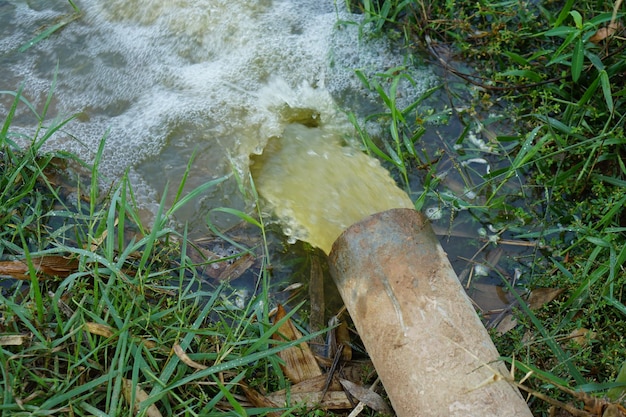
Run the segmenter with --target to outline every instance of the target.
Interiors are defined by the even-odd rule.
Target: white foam
[[[192,149],[198,145],[200,152],[190,182],[197,184],[230,171],[232,162],[244,174],[247,167],[248,155],[262,149],[268,137],[280,135],[283,123],[276,111],[280,104],[317,109],[324,123],[336,125],[338,130],[348,131],[347,119],[336,109],[335,98],[341,94],[376,99],[364,89],[352,70],[359,67],[368,75],[402,64],[402,57],[394,55],[384,38],[359,37],[359,25],[337,25],[337,19],[359,22],[362,16],[349,14],[327,2],[296,0],[289,1],[199,0],[96,0],[82,3],[83,16],[20,55],[16,49],[29,40],[40,26],[52,24],[55,18],[71,13],[71,9],[55,5],[56,9],[33,10],[22,4],[12,7],[9,18],[20,25],[10,25],[9,34],[0,41],[5,89],[16,89],[19,82],[25,82],[25,96],[41,108],[58,62],[58,81],[50,117],[83,112],[86,116],[70,124],[47,144],[47,149],[65,149],[91,162],[104,134],[109,131],[100,170],[106,178],[116,179],[129,167],[140,197],[148,204],[160,189],[164,177],[176,182],[177,169],[183,169]],[[402,85],[402,99],[410,100],[427,88],[431,74],[419,77],[419,86]],[[22,130],[32,129],[32,118],[21,125]],[[4,99],[0,103],[0,110],[6,111],[10,102]],[[161,163],[163,167],[157,174],[153,168]]]

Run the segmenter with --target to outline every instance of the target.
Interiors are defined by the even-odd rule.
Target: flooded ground
[[[342,142],[345,152],[356,152],[353,128],[344,112],[355,112],[360,119],[381,106],[378,97],[364,87],[353,71],[357,68],[367,77],[405,63],[386,38],[372,34],[360,24],[363,16],[344,10],[343,2],[291,1],[270,2],[222,1],[107,1],[77,2],[83,15],[27,49],[23,48],[33,37],[72,14],[71,6],[63,2],[28,1],[0,3],[0,62],[3,68],[0,89],[13,91],[24,85],[24,96],[39,109],[57,77],[50,117],[79,116],[49,142],[46,149],[64,149],[92,162],[102,138],[106,138],[101,166],[103,186],[127,173],[146,212],[152,213],[165,192],[170,203],[190,159],[194,156],[187,191],[221,175],[237,174],[190,205],[177,219],[179,223],[189,222],[196,239],[207,234],[206,215],[212,207],[230,207],[249,211],[253,203],[241,195],[236,177],[246,182],[251,155],[260,155],[270,140],[283,137],[291,121],[284,118],[284,108],[313,110]],[[521,245],[495,245],[495,240],[509,238],[506,226],[490,223],[499,216],[477,215],[466,208],[480,204],[482,175],[505,161],[505,152],[476,121],[467,131],[445,101],[428,104],[446,116],[446,122],[425,124],[427,131],[418,144],[438,162],[430,175],[436,175],[439,186],[422,200],[459,276],[466,282],[474,282],[473,291],[525,273],[535,248]],[[430,66],[411,65],[408,70],[414,81],[401,83],[399,106],[408,105],[428,89],[443,81]],[[36,124],[25,108],[20,109],[13,127],[24,143]],[[421,197],[423,178],[413,177],[409,197],[413,202]],[[297,267],[277,267],[276,277],[288,280]],[[1,96],[0,112],[7,114],[12,96]],[[215,218],[219,227],[233,226],[232,218]],[[336,199],[332,195],[314,196],[319,202],[330,204]],[[320,180],[311,173],[310,184]]]

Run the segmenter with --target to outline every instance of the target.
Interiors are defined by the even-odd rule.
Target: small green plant
[[[412,0],[382,0],[364,0],[349,4],[349,8],[354,9],[360,9],[367,17],[363,23],[366,24],[372,24],[377,32],[381,31],[386,23],[393,24],[397,23],[398,19],[404,15],[413,7],[415,2]]]
[[[22,292],[19,285],[11,286],[10,269],[5,269],[0,296],[0,331],[3,336],[0,347],[3,378],[0,386],[1,408],[5,414],[38,416],[53,413],[84,415],[155,415],[157,408],[164,415],[222,415],[221,408],[227,406],[242,414],[246,413],[235,393],[243,383],[260,380],[266,389],[283,388],[285,383],[275,353],[319,335],[314,333],[300,340],[280,342],[272,338],[280,327],[298,311],[298,305],[283,319],[272,322],[270,316],[268,263],[261,264],[257,291],[240,305],[234,301],[239,294],[225,282],[208,286],[198,267],[223,260],[192,261],[189,255],[192,246],[186,228],[179,232],[169,227],[169,220],[179,209],[202,193],[228,178],[223,177],[208,182],[187,193],[182,192],[191,167],[189,163],[173,202],[166,208],[164,195],[150,230],[142,225],[128,176],[123,176],[107,195],[102,195],[97,175],[106,137],[102,141],[91,169],[94,179],[72,204],[63,198],[63,186],[53,185],[46,175],[52,156],[38,154],[42,143],[72,119],[44,123],[48,100],[41,114],[19,92],[13,93],[14,104],[0,131],[3,175],[1,179],[8,190],[2,196],[3,221],[0,225],[0,266],[20,264],[27,266],[28,292]],[[40,123],[29,148],[22,152],[10,124],[19,105],[24,105],[36,114]],[[233,210],[220,210],[239,216],[264,232],[263,221]],[[268,258],[268,243],[263,239],[264,263]],[[49,230],[46,221],[55,220],[57,227]],[[258,409],[260,415],[270,410]]]
[[[573,392],[582,391],[591,395],[574,397],[584,403],[611,391],[626,355],[623,344],[625,306],[623,265],[626,261],[626,215],[624,211],[626,178],[624,119],[624,41],[619,2],[602,4],[580,0],[569,0],[562,4],[511,1],[499,2],[415,2],[410,8],[421,11],[394,21],[393,27],[402,31],[409,47],[427,54],[447,73],[446,93],[470,109],[463,114],[480,119],[480,106],[501,102],[517,135],[493,136],[491,144],[497,144],[495,153],[506,162],[487,172],[468,172],[463,183],[484,198],[471,204],[438,189],[440,178],[433,178],[436,170],[421,173],[425,194],[480,214],[481,218],[515,231],[514,237],[540,242],[536,260],[545,255],[547,262],[534,262],[524,284],[530,290],[537,287],[557,287],[564,290],[562,297],[538,311],[531,310],[523,298],[517,298],[519,324],[514,330],[494,337],[502,354],[530,377],[523,384],[543,401],[531,401],[534,414],[547,413],[546,397],[570,402]],[[395,84],[378,79],[365,83],[379,95],[385,107],[384,118],[391,132],[384,141],[363,140],[370,152],[388,163],[404,181],[416,175],[415,166],[429,161],[422,156],[414,165],[402,139],[425,127],[428,137],[428,126],[411,124],[412,119],[390,99]],[[465,149],[474,126],[470,120],[457,142],[460,153],[450,158],[461,176]],[[372,24],[382,30],[393,25],[387,18]],[[504,225],[493,213],[506,213]],[[442,152],[449,157],[454,153],[444,148]],[[458,88],[460,81],[471,86]]]
[[[29,242],[29,248],[37,250],[43,247],[31,246],[30,242],[41,242],[41,230],[45,228],[45,217],[41,215],[51,208],[51,202],[59,199],[55,188],[48,180],[44,173],[49,170],[54,170],[56,165],[63,165],[65,160],[72,158],[68,155],[60,153],[41,155],[40,150],[44,143],[53,135],[64,127],[72,118],[58,118],[46,122],[47,113],[52,97],[50,92],[40,114],[24,96],[21,89],[15,92],[0,90],[0,95],[13,96],[13,102],[4,120],[0,133],[0,190],[0,256],[6,251],[13,253],[19,252],[23,242]],[[36,118],[37,124],[36,129],[26,148],[21,148],[17,142],[21,135],[11,130],[12,121],[20,103],[29,109]]]
[[[366,152],[386,162],[399,172],[405,189],[410,190],[409,172],[417,166],[421,166],[428,163],[427,156],[418,153],[420,139],[425,131],[423,124],[427,121],[421,120],[417,117],[421,109],[418,107],[437,91],[441,87],[434,87],[423,93],[420,97],[404,108],[399,108],[397,103],[398,89],[401,81],[405,80],[414,86],[415,82],[404,67],[390,69],[383,73],[379,73],[368,79],[363,72],[357,70],[356,74],[367,89],[377,94],[383,105],[384,111],[369,115],[362,121],[366,123],[373,121],[388,126],[389,130],[381,138],[373,139],[364,128],[360,126],[356,116],[352,112],[348,116],[355,127]]]
[[[48,27],[43,30],[37,35],[25,44],[21,46],[18,50],[20,52],[25,52],[25,51],[49,37],[56,32],[60,31],[66,26],[72,22],[82,17],[82,13],[73,0],[68,0],[69,4],[73,10],[73,12],[60,18],[57,22]]]

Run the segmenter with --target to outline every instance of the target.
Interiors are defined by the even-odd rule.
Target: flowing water
[[[40,109],[56,72],[57,79],[51,116],[79,114],[79,118],[47,144],[48,149],[67,149],[88,161],[92,160],[102,137],[106,135],[101,171],[108,180],[115,180],[128,171],[141,203],[153,211],[164,189],[172,197],[191,157],[196,155],[186,189],[192,189],[211,179],[236,171],[246,179],[250,155],[261,153],[269,138],[282,136],[286,123],[280,111],[286,107],[313,109],[320,114],[324,124],[342,135],[349,132],[346,117],[338,111],[337,100],[352,107],[367,106],[371,99],[352,70],[359,68],[368,74],[401,64],[403,57],[394,55],[385,39],[358,34],[361,16],[343,10],[343,2],[317,1],[253,1],[180,0],[158,1],[96,0],[76,3],[84,13],[81,17],[22,53],[17,50],[43,30],[68,17],[72,10],[66,2],[31,1],[0,3],[0,60],[3,70],[1,90],[15,90],[23,83],[25,96]],[[180,215],[182,220],[191,220],[201,225],[208,209],[217,206],[246,208],[233,178],[206,195]],[[417,96],[436,80],[428,69],[415,69],[421,83],[406,91],[407,100]],[[25,133],[32,132],[34,123],[22,107],[13,128]],[[11,97],[0,98],[0,112],[7,113]],[[339,20],[357,24],[338,24]]]
[[[128,174],[141,205],[151,214],[165,192],[170,202],[190,160],[194,156],[186,188],[190,190],[212,179],[236,173],[179,213],[179,221],[189,221],[196,234],[205,233],[206,212],[217,205],[248,210],[251,204],[241,196],[237,177],[246,185],[251,166],[255,184],[268,207],[280,219],[290,240],[306,240],[326,251],[342,230],[369,214],[395,207],[412,207],[412,202],[377,162],[360,152],[354,142],[355,132],[341,108],[365,115],[380,105],[353,72],[359,68],[366,77],[404,64],[402,53],[396,53],[384,37],[372,35],[361,23],[364,16],[347,11],[343,2],[308,0],[255,1],[233,0],[97,0],[76,2],[83,15],[20,53],[33,37],[57,23],[69,20],[73,9],[65,2],[32,1],[0,1],[0,90],[16,90],[23,84],[25,97],[40,110],[56,76],[54,98],[47,119],[79,115],[46,144],[46,149],[68,150],[92,162],[102,138],[106,138],[100,168],[106,184]],[[414,83],[400,83],[398,108],[408,105],[439,80],[428,67],[409,66]],[[24,144],[37,125],[26,106],[20,106],[12,127]],[[0,113],[7,114],[13,96],[1,95]],[[448,135],[451,141],[458,137],[458,132]]]
[[[307,127],[300,124],[288,125],[282,136],[270,143],[262,156],[255,161],[261,167],[251,166],[259,192],[267,201],[275,213],[285,224],[285,233],[293,239],[303,240],[329,253],[333,243],[340,234],[351,225],[372,214],[394,208],[412,208],[413,204],[406,193],[399,189],[389,174],[376,160],[353,148],[342,143],[337,133],[320,127]]]

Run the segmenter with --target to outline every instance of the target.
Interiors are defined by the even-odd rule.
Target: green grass
[[[35,45],[63,29],[66,26],[82,17],[82,12],[73,0],[68,0],[68,4],[73,11],[70,13],[62,16],[50,25],[45,27],[30,40],[18,49],[19,52],[24,52]]]
[[[389,96],[403,72],[395,69],[382,89],[380,79],[363,80],[365,85],[378,93],[385,106],[391,134],[376,141],[366,137],[363,142],[370,152],[384,160],[402,182],[418,177],[424,192],[417,193],[416,206],[439,200],[439,205],[474,212],[477,219],[495,224],[499,213],[504,213],[517,238],[542,242],[541,254],[548,262],[537,261],[524,283],[526,288],[555,287],[566,290],[558,299],[536,311],[530,309],[521,297],[516,315],[520,325],[502,336],[493,334],[501,353],[520,370],[533,371],[525,386],[565,403],[573,399],[567,388],[601,397],[610,391],[613,401],[625,390],[614,382],[626,359],[624,336],[625,303],[626,221],[624,206],[626,199],[626,139],[623,128],[625,115],[623,69],[626,56],[621,31],[595,42],[601,28],[611,28],[611,21],[621,18],[619,4],[570,0],[562,4],[522,2],[413,2],[409,5],[388,1],[377,2],[380,8],[372,11],[370,2],[358,2],[369,19],[377,20],[376,28],[403,34],[405,45],[417,54],[424,53],[441,66],[449,81],[444,86],[449,96],[470,109],[458,115],[468,126],[456,143],[464,145],[457,155],[443,149],[456,163],[460,176],[467,135],[475,126],[476,120],[495,110],[491,103],[500,102],[518,134],[495,136],[494,146],[505,165],[481,176],[483,180],[464,183],[483,197],[470,204],[442,198],[447,192],[433,175],[438,150],[418,156],[401,145],[397,132],[408,138],[416,137],[415,147],[426,147],[419,140],[428,124],[423,123],[424,104],[399,110]],[[547,415],[548,402],[530,397],[534,415]],[[576,330],[585,332],[589,340],[582,345],[570,336]],[[457,60],[443,60],[440,52],[445,48]],[[473,70],[461,67],[458,61],[468,62]],[[386,16],[403,16],[390,20],[380,15],[383,9]],[[510,201],[523,201],[522,207],[510,205]]]
[[[594,43],[591,39],[616,16],[612,4],[570,0],[561,5],[526,2],[385,1],[354,4],[367,16],[364,23],[405,42],[408,64],[367,78],[357,71],[364,86],[377,94],[384,109],[363,119],[349,114],[365,151],[385,163],[421,210],[431,204],[448,209],[454,219],[459,212],[469,212],[476,224],[489,223],[519,239],[539,242],[522,288],[556,287],[565,290],[558,298],[538,309],[531,309],[525,298],[517,296],[516,327],[502,335],[492,334],[504,359],[517,369],[516,380],[532,393],[529,402],[535,415],[548,415],[549,399],[568,403],[584,394],[623,402],[626,355],[625,234],[626,173],[624,124],[624,41],[620,35]],[[72,119],[47,117],[54,86],[41,109],[37,109],[19,92],[0,92],[14,101],[0,129],[0,260],[26,259],[30,285],[3,291],[0,302],[2,337],[0,347],[2,413],[9,415],[128,415],[136,405],[144,416],[153,403],[166,415],[194,415],[263,414],[269,410],[242,408],[238,385],[244,382],[270,391],[286,386],[274,353],[296,342],[278,344],[270,339],[279,326],[270,320],[270,280],[272,253],[261,212],[245,213],[226,207],[215,211],[235,216],[255,229],[262,238],[260,247],[239,249],[262,254],[255,293],[242,309],[233,305],[237,294],[227,285],[207,288],[187,252],[193,249],[186,230],[171,230],[168,220],[182,206],[223,179],[209,182],[184,196],[185,175],[169,209],[162,202],[151,229],[143,226],[126,176],[104,196],[98,186],[98,164],[106,136],[93,165],[87,167],[69,154],[41,154],[41,146]],[[401,109],[396,102],[400,81],[413,82],[408,69],[425,55],[439,64],[448,81]],[[465,124],[452,149],[442,141],[433,146],[424,141],[436,122],[455,114]],[[50,179],[68,166],[91,170],[91,183],[77,185],[80,198],[70,205],[63,186]],[[39,274],[32,260],[63,255],[79,265],[67,275],[56,278]],[[26,106],[39,123],[31,138],[22,137],[10,129],[17,106]],[[439,170],[455,171],[463,189],[476,193],[476,200],[447,188]],[[512,132],[496,133],[501,118],[488,116],[501,102]],[[381,137],[370,137],[363,125],[371,120],[384,124],[388,131]],[[475,169],[467,162],[478,157],[498,162],[489,173]],[[480,130],[490,133],[486,150],[473,142],[473,135]],[[204,367],[194,368],[173,352],[176,346]],[[69,22],[62,21],[32,40],[39,42]],[[434,108],[434,98],[448,97],[450,108]],[[458,60],[442,60],[441,48],[445,46]],[[589,339],[581,343],[571,335],[580,331]],[[151,394],[148,400],[138,405],[141,392]],[[251,181],[248,198],[258,199]],[[454,64],[458,61],[469,63],[472,71]],[[128,382],[143,391],[126,390]]]
[[[40,114],[19,91],[1,93],[15,98],[0,133],[1,176],[2,186],[0,236],[0,261],[22,259],[29,267],[30,285],[20,286],[10,277],[2,278],[3,288],[0,298],[0,360],[2,375],[0,409],[3,415],[130,415],[133,409],[140,415],[146,415],[154,403],[164,415],[224,415],[221,410],[230,408],[244,414],[235,393],[241,383],[272,391],[284,387],[276,352],[301,342],[277,342],[271,338],[283,322],[299,310],[296,305],[286,318],[274,324],[271,317],[268,245],[264,238],[256,291],[242,307],[235,306],[236,291],[227,284],[209,286],[203,283],[198,267],[187,255],[192,249],[186,230],[176,231],[168,227],[168,220],[191,199],[222,182],[226,177],[207,182],[187,194],[183,193],[185,174],[172,205],[166,209],[164,196],[151,229],[142,226],[129,181],[125,176],[104,196],[100,191],[97,174],[105,137],[91,169],[92,179],[88,185],[77,185],[81,197],[72,204],[65,197],[69,185],[50,182],[52,170],[77,161],[69,156],[40,154],[41,145],[55,132],[60,130],[71,118],[45,122],[49,98]],[[10,124],[18,106],[26,106],[36,115],[40,125],[25,151],[18,146]],[[38,268],[34,259],[57,259],[61,257],[75,261],[66,273],[55,274]],[[265,238],[263,219],[225,208],[223,212],[239,216],[258,229]],[[201,366],[199,370],[184,362],[183,358],[192,360]],[[264,409],[250,409],[247,415],[264,414]],[[150,395],[147,400],[140,401],[142,393]],[[184,352],[187,356],[176,355],[174,349]]]

